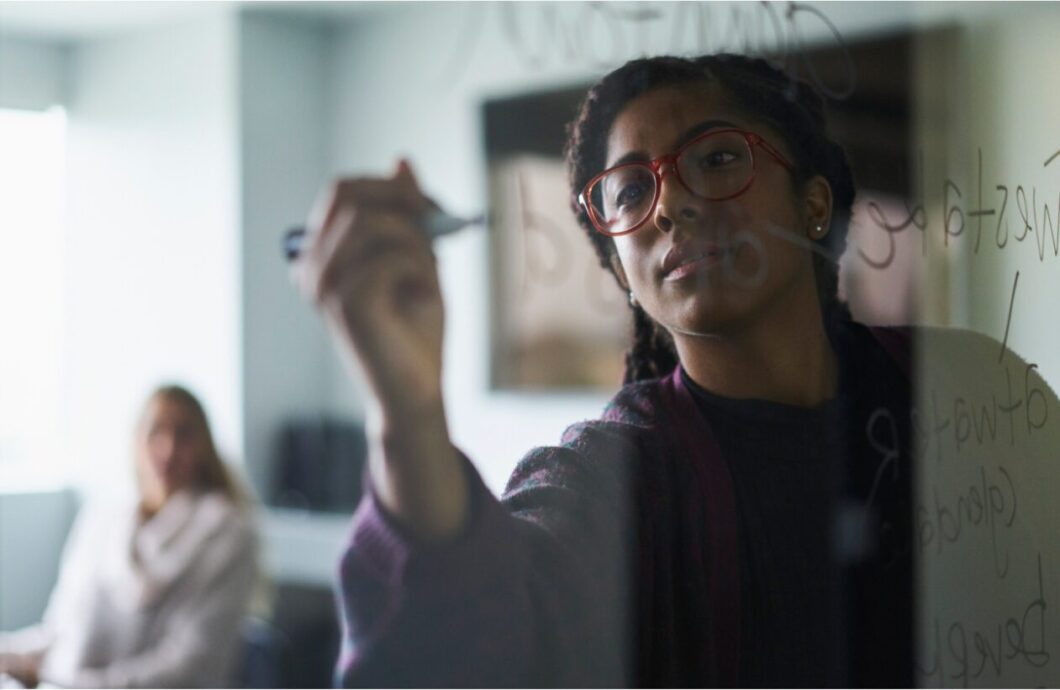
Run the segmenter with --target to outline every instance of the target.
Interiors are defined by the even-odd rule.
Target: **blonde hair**
[[[194,488],[201,491],[219,491],[241,508],[246,507],[247,503],[246,493],[218,452],[204,407],[199,400],[190,390],[178,384],[166,384],[158,387],[148,396],[142,407],[139,419],[138,430],[142,429],[146,416],[154,403],[162,401],[177,403],[190,413],[206,441],[206,452],[199,460],[193,481]],[[143,493],[142,480],[137,470],[137,483],[139,491]],[[137,438],[137,453],[141,452]]]

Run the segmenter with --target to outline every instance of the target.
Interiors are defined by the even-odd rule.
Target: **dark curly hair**
[[[796,187],[818,174],[824,177],[832,187],[833,207],[829,231],[816,243],[818,250],[813,253],[814,273],[826,328],[830,331],[838,319],[849,318],[849,312],[838,296],[838,258],[844,251],[856,187],[844,150],[827,136],[822,98],[810,87],[762,59],[732,54],[715,54],[696,58],[658,57],[633,60],[604,77],[588,91],[575,121],[569,125],[565,155],[568,167],[572,207],[582,228],[587,232],[602,265],[614,274],[611,258],[616,249],[612,239],[596,231],[576,198],[591,178],[605,167],[609,132],[617,116],[630,101],[651,90],[662,87],[717,82],[747,114],[779,131],[793,154],[795,169],[792,176]],[[634,339],[626,357],[625,383],[667,375],[677,365],[677,356],[669,334],[655,323],[640,306],[633,306]]]

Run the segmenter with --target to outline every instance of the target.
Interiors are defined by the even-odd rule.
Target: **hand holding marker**
[[[453,233],[465,228],[485,224],[485,215],[480,215],[469,218],[463,218],[450,215],[436,206],[434,210],[426,215],[423,221],[422,226],[427,237],[431,240]],[[293,261],[297,259],[306,240],[306,232],[305,227],[300,226],[290,229],[285,235],[283,241],[283,248],[288,261]]]
[[[315,305],[343,359],[357,370],[367,398],[369,447],[368,466],[375,492],[384,508],[420,539],[438,542],[459,533],[467,518],[468,488],[465,469],[448,433],[442,387],[442,356],[445,319],[437,263],[430,240],[471,225],[484,224],[486,217],[465,219],[450,217],[421,192],[408,161],[401,160],[391,177],[354,177],[337,180],[324,190],[310,215],[309,233],[300,227],[286,234],[283,247],[289,259],[297,259],[292,276],[306,299]]]

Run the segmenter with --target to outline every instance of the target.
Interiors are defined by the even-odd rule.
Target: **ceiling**
[[[39,40],[70,42],[201,17],[249,10],[333,24],[415,9],[424,3],[412,1],[223,0],[219,1],[159,0],[0,0],[0,36],[29,36]],[[841,2],[827,3],[828,14],[845,26],[869,32],[897,23],[923,24],[963,18],[1010,15],[1014,12],[1029,12],[1045,3],[959,2]]]
[[[387,11],[403,3],[369,2],[339,2],[255,1],[198,2],[170,0],[157,1],[43,0],[0,0],[0,34],[28,36],[61,42],[83,40],[150,26],[233,12],[244,9],[311,18],[320,21],[346,21]]]

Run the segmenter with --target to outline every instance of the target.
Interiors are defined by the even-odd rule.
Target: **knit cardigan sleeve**
[[[462,536],[441,546],[418,545],[385,513],[376,496],[368,492],[355,515],[350,544],[342,559],[340,579],[344,639],[337,680],[346,686],[617,686],[629,683],[629,570],[631,497],[628,474],[637,450],[620,423],[590,422],[573,426],[565,433],[561,446],[534,449],[519,463],[500,502],[491,494],[470,462],[464,458],[471,493],[471,516]]]

